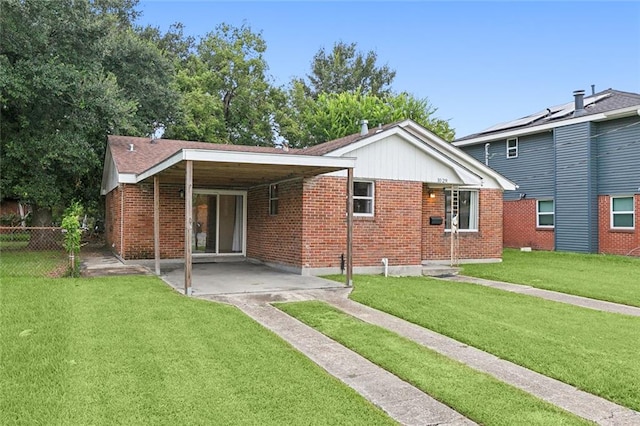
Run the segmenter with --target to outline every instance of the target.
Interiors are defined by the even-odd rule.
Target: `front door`
[[[230,191],[199,190],[195,188],[193,200],[193,240],[192,251],[195,255],[199,253],[218,254],[228,254],[245,255],[246,211],[246,192]]]

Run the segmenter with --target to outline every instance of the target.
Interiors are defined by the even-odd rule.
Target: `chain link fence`
[[[56,277],[63,276],[70,270],[71,260],[63,245],[64,231],[61,227],[0,227],[0,278],[7,279],[14,277]],[[72,261],[78,262],[79,258]]]

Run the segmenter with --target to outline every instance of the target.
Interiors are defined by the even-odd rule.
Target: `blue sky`
[[[224,22],[238,26],[247,23],[256,32],[261,32],[267,44],[266,58],[275,84],[286,85],[293,76],[303,76],[309,72],[312,56],[322,47],[331,48],[336,41],[356,42],[362,51],[376,50],[380,65],[385,63],[397,71],[393,87],[397,91],[407,91],[419,97],[427,97],[438,110],[437,117],[448,119],[459,137],[482,130],[496,124],[536,112],[550,106],[572,101],[572,90],[583,89],[589,94],[594,83],[597,91],[609,88],[640,93],[640,2],[549,2],[435,2],[427,1],[395,2],[361,1],[352,2],[332,1],[237,2],[148,0],[140,2],[138,9],[143,13],[138,24],[158,26],[164,32],[173,22],[183,22],[187,34],[199,37],[215,29],[218,24]]]

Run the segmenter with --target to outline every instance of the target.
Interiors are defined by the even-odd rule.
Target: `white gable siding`
[[[109,148],[107,148],[107,153],[105,159],[105,164],[103,172],[103,176],[101,188],[101,194],[105,195],[118,186],[119,182],[119,177],[118,172],[113,159],[109,151]]]
[[[357,158],[353,177],[360,178],[397,180],[462,184],[461,179],[453,169],[436,159],[398,135],[392,135],[344,154],[346,156]],[[332,176],[347,176],[345,171],[328,174]]]

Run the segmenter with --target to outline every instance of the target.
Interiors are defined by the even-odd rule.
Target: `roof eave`
[[[550,131],[555,128],[575,124],[592,121],[603,121],[636,115],[640,115],[640,106],[636,106],[628,107],[601,113],[577,117],[571,119],[548,123],[537,126],[529,127],[491,134],[457,142],[455,140],[452,144],[457,147],[467,146],[487,142],[538,133],[545,131]]]

